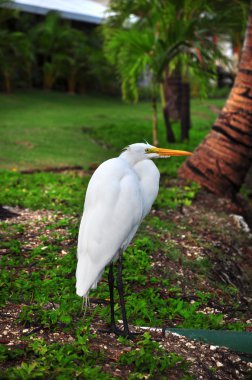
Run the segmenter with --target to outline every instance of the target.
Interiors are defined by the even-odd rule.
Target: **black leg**
[[[123,262],[122,252],[120,252],[118,260],[118,266],[117,281],[117,285],[120,301],[122,316],[124,328],[124,332],[123,335],[131,338],[132,336],[132,334],[130,333],[127,319],[125,305],[123,290],[122,273],[122,260]]]
[[[114,278],[113,267],[113,263],[111,263],[109,269],[108,278],[110,297],[110,308],[111,322],[111,326],[112,330],[115,326],[116,327],[115,321],[114,308]]]
[[[108,278],[110,297],[110,315],[111,317],[110,328],[108,331],[108,332],[112,332],[116,334],[116,335],[120,335],[121,333],[120,329],[116,326],[115,320],[114,303],[114,282],[113,263],[111,263],[109,269]]]
[[[123,323],[124,327],[124,331],[123,331],[117,327],[115,322],[114,303],[114,276],[113,269],[114,265],[111,262],[109,269],[108,278],[110,297],[110,311],[111,317],[110,328],[107,330],[98,330],[101,332],[108,333],[112,332],[118,336],[123,336],[128,338],[133,339],[137,333],[134,334],[129,331],[128,323],[126,313],[124,297],[123,293],[122,270],[122,252],[120,252],[118,262],[117,283],[117,287],[119,295],[122,315]]]

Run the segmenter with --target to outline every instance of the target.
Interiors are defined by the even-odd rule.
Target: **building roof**
[[[59,12],[63,18],[80,21],[96,24],[101,24],[103,19],[105,18],[105,12],[108,8],[103,4],[88,0],[70,0],[72,1],[64,0],[14,0],[12,4],[16,8],[26,12],[44,15],[50,11],[54,10]]]

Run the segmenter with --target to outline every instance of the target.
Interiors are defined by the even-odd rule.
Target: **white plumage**
[[[95,288],[103,273],[105,266],[117,258],[119,250],[125,250],[134,236],[141,222],[150,210],[153,203],[158,193],[160,175],[156,166],[149,158],[159,157],[157,153],[145,151],[154,148],[148,144],[133,144],[128,147],[120,156],[109,160],[100,165],[93,175],[88,185],[84,207],[84,211],[79,230],[78,245],[78,262],[76,274],[77,281],[76,286],[78,296],[87,296],[90,289]]]
[[[111,319],[109,332],[113,332],[117,335],[122,335],[126,337],[132,337],[128,324],[123,293],[122,272],[122,253],[130,243],[143,219],[149,212],[158,193],[160,173],[151,159],[163,157],[188,155],[192,153],[182,151],[157,148],[147,144],[131,144],[119,157],[108,160],[100,165],[91,178],[87,189],[84,207],[84,211],[79,230],[77,255],[78,259],[76,274],[76,291],[79,296],[87,297],[90,289],[95,288],[103,273],[106,266],[110,264],[108,279],[110,298],[110,309]],[[113,262],[118,258],[117,275],[117,289],[119,294],[124,330],[118,329],[115,319],[114,294],[114,279]]]
[[[91,178],[87,189],[84,207],[84,211],[79,230],[78,245],[78,261],[76,273],[76,290],[78,295],[86,297],[90,289],[96,287],[106,266],[117,258],[120,252],[125,250],[134,236],[142,220],[149,212],[158,193],[160,173],[151,159],[163,157],[190,155],[189,152],[167,149],[157,148],[147,144],[139,143],[130,145],[118,157],[109,160],[100,165]]]

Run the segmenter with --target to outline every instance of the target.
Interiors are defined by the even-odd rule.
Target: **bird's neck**
[[[129,152],[126,150],[122,152],[119,157],[126,161],[132,166],[134,166],[137,162],[141,161],[139,159],[139,156],[137,155],[132,154],[132,152]]]

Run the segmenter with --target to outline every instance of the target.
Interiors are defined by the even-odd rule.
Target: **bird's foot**
[[[126,333],[124,332],[123,331],[123,335],[120,335],[130,340],[134,340],[138,335],[141,335],[141,333],[131,332],[130,331]]]
[[[128,330],[128,331],[117,329],[118,330],[114,332],[117,336],[126,338],[130,340],[134,340],[139,333],[135,333],[131,332]]]
[[[115,325],[109,325],[111,326],[107,329],[100,329],[97,331],[104,333],[113,333],[117,336],[119,337],[123,337],[128,339],[133,340],[136,336],[142,334],[140,333],[134,333],[130,332],[127,328],[126,332],[125,330],[122,330]]]

